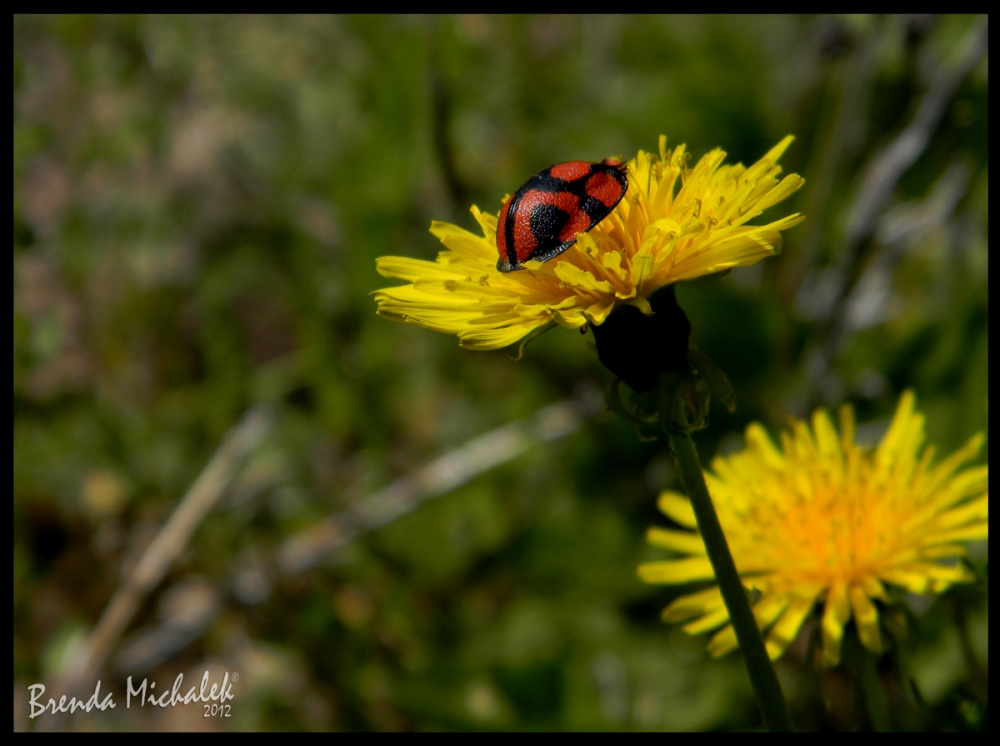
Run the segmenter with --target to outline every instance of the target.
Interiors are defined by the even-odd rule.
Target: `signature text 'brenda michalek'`
[[[225,674],[220,683],[209,684],[209,672],[205,670],[198,688],[193,686],[185,693],[181,692],[184,677],[183,673],[178,674],[171,688],[157,695],[155,691],[156,683],[144,678],[137,687],[133,686],[132,677],[128,677],[126,687],[126,709],[130,708],[133,698],[137,698],[137,706],[142,707],[148,704],[160,707],[171,707],[180,704],[216,702],[221,705],[234,698],[232,691],[232,683],[238,680],[238,674]],[[89,712],[95,709],[103,711],[117,707],[112,692],[101,698],[101,681],[98,680],[93,693],[87,701],[64,695],[57,701],[49,697],[47,704],[41,701],[46,689],[43,684],[34,684],[28,687],[29,693],[30,719],[45,713],[72,713],[82,710]]]

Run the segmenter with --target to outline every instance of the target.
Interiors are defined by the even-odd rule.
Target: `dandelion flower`
[[[777,448],[759,423],[746,428],[747,450],[715,460],[705,477],[744,584],[761,592],[754,610],[772,660],[786,651],[816,603],[822,606],[823,663],[834,666],[839,660],[844,628],[853,615],[861,642],[872,652],[881,652],[878,612],[873,600],[886,600],[885,583],[919,594],[938,594],[954,583],[971,581],[969,570],[954,560],[966,554],[959,542],[988,538],[988,466],[960,467],[978,453],[984,437],[977,435],[954,454],[935,465],[933,447],[922,448],[924,417],[914,410],[913,392],[905,392],[883,441],[873,450],[855,444],[853,411],[842,407],[839,439],[827,412],[814,412],[811,426],[795,420]],[[639,577],[650,583],[681,584],[714,578],[700,535],[688,531],[651,528],[647,538],[653,544],[688,556],[639,566]],[[712,637],[708,650],[719,657],[738,647],[718,586],[676,599],[662,614],[666,621],[687,622],[684,629],[692,635],[726,626]],[[665,491],[658,500],[661,511],[684,527],[696,528],[695,520],[686,497]]]
[[[497,271],[496,216],[471,209],[484,234],[480,237],[452,224],[433,221],[430,231],[446,246],[434,262],[387,255],[376,260],[381,275],[410,283],[374,292],[380,316],[456,335],[464,347],[486,350],[508,346],[555,323],[570,328],[602,324],[616,307],[631,304],[648,316],[653,312],[647,299],[654,291],[673,283],[756,262],[781,250],[781,232],[804,219],[797,213],[758,227],[747,223],[800,188],[804,180],[795,173],[779,180],[778,159],[794,138],[789,135],[753,166],[722,165],[726,153],[717,148],[703,157],[692,169],[686,168],[690,156],[683,145],[667,151],[665,137],[660,138],[659,157],[642,151],[628,164],[629,190],[613,212],[590,232],[578,234],[576,245],[548,262],[526,261],[526,270],[504,273]]]

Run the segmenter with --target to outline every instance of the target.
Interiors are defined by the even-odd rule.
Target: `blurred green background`
[[[204,719],[196,706],[76,714],[65,728],[744,730],[760,722],[738,655],[712,662],[704,642],[658,620],[661,608],[686,589],[644,586],[634,568],[661,553],[643,544],[647,526],[666,523],[654,499],[675,477],[662,443],[644,443],[599,405],[610,376],[598,363],[591,338],[558,328],[527,347],[524,357],[461,350],[455,338],[378,319],[369,292],[393,283],[375,273],[375,257],[392,254],[432,259],[441,247],[426,230],[435,219],[477,230],[468,206],[498,211],[502,197],[551,162],[655,151],[659,134],[699,155],[716,146],[748,165],[789,132],[798,136],[781,165],[806,177],[806,187],[770,214],[807,213],[776,260],[680,286],[677,296],[693,322],[693,341],[725,368],[737,391],[737,413],[717,412],[697,440],[704,459],[740,447],[744,425],[758,418],[773,430],[818,406],[853,402],[867,440],[879,437],[902,389],[913,387],[939,454],[954,449],[987,424],[988,56],[973,49],[981,19],[970,17],[14,17],[14,728],[28,728],[27,685],[62,678],[115,591],[230,430],[255,406],[266,406],[272,423],[110,652],[101,689],[123,697],[126,676],[160,682],[238,671],[231,719]],[[913,599],[907,673],[920,687],[891,689],[891,713],[900,729],[985,727],[986,588],[971,586],[937,599]],[[559,401],[577,417],[560,437],[528,439],[521,455],[488,469],[299,569],[280,559],[297,536],[440,456]],[[800,728],[847,730],[868,727],[849,674],[812,669],[806,632],[778,667]],[[939,116],[880,202],[867,191],[866,174],[908,125],[931,104]]]

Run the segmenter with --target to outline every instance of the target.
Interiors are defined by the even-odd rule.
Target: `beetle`
[[[561,254],[576,242],[577,234],[589,231],[608,216],[624,196],[628,188],[627,165],[617,159],[610,158],[598,163],[575,161],[556,164],[535,174],[505,202],[498,219],[496,242],[499,255],[497,270],[505,273],[525,269],[523,262],[531,260],[545,262]]]

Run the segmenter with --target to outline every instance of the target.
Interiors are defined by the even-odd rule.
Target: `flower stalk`
[[[683,485],[689,497],[702,538],[742,653],[746,668],[766,727],[772,732],[794,732],[794,726],[779,683],[749,602],[748,596],[741,580],[706,485],[696,449],[685,423],[675,423],[680,426],[664,427],[667,431]],[[674,403],[675,420],[682,418],[685,407],[682,401]]]
[[[855,645],[857,653],[859,670],[857,675],[870,725],[874,732],[893,732],[892,723],[886,698],[876,667],[876,656],[859,643]]]

